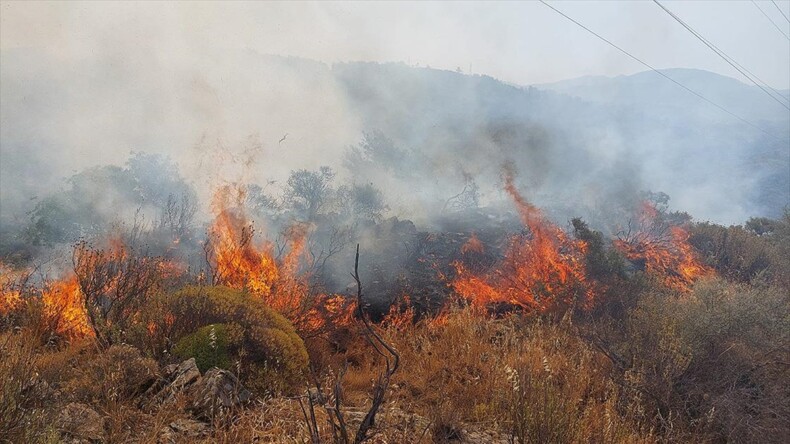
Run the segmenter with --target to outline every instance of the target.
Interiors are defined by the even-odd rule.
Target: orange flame
[[[464,244],[461,248],[461,253],[466,254],[471,252],[478,253],[484,253],[485,249],[483,244],[474,232],[471,236]]]
[[[409,296],[404,293],[396,302],[391,305],[389,310],[382,321],[382,325],[399,330],[403,330],[409,327],[414,323],[416,314],[413,305]]]
[[[6,266],[0,262],[0,315],[6,315],[17,309],[22,304],[21,293],[18,281],[24,278],[24,272],[18,271]]]
[[[240,289],[245,289],[264,300],[266,304],[289,318],[299,331],[307,335],[311,335],[332,323],[350,322],[355,307],[347,298],[337,295],[311,294],[308,282],[309,275],[300,274],[300,266],[305,254],[305,247],[310,227],[305,224],[294,224],[285,233],[289,250],[279,264],[275,257],[272,244],[268,242],[258,242],[254,237],[254,231],[245,210],[246,190],[242,185],[221,187],[215,194],[212,207],[215,214],[215,219],[209,231],[207,254],[213,273],[213,283]]]
[[[661,278],[667,287],[681,291],[689,291],[692,283],[700,277],[713,273],[712,269],[706,266],[699,261],[695,252],[688,241],[689,234],[683,227],[667,225],[661,222],[659,212],[652,203],[645,201],[641,206],[635,229],[624,234],[613,242],[615,247],[631,261],[640,264],[644,264],[644,268],[647,273]]]
[[[254,231],[246,216],[243,203],[246,196],[246,190],[242,187],[223,186],[215,193],[212,207],[215,213],[215,220],[209,231],[210,255],[209,259],[213,268],[214,283],[239,289],[246,288],[254,293],[265,297],[269,295],[275,282],[279,277],[279,272],[273,257],[270,244],[254,245]]]
[[[52,319],[57,333],[68,338],[74,339],[92,337],[93,332],[89,324],[83,301],[82,294],[76,276],[72,275],[67,278],[50,283],[42,290],[42,300],[47,318]]]
[[[586,307],[592,303],[594,293],[585,280],[583,258],[586,247],[584,242],[571,239],[558,227],[545,219],[541,211],[523,198],[516,188],[511,175],[505,174],[505,189],[515,202],[522,222],[530,231],[529,237],[513,236],[505,257],[496,269],[483,275],[474,274],[461,261],[454,263],[457,275],[450,285],[461,296],[471,301],[473,306],[487,307],[493,304],[507,304],[531,310],[546,311],[560,304],[571,305],[579,298]]]

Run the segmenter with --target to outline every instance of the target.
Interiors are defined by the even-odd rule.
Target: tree
[[[363,140],[356,146],[350,147],[345,156],[344,165],[349,171],[358,172],[364,172],[370,169],[369,167],[374,166],[387,172],[391,172],[399,175],[410,174],[410,168],[403,168],[407,161],[414,158],[414,153],[400,148],[389,138],[380,131],[363,132]]]
[[[294,210],[302,215],[307,221],[314,221],[324,208],[329,205],[334,193],[331,183],[335,176],[334,172],[330,167],[320,167],[318,171],[311,171],[303,169],[293,171],[288,179],[285,194],[285,202]]]
[[[388,209],[384,201],[383,193],[377,188],[372,183],[362,185],[353,184],[348,186],[342,186],[338,189],[337,196],[343,211],[347,216],[352,216],[356,219],[361,219],[373,221],[377,221],[381,219],[382,213]]]
[[[614,249],[606,247],[603,236],[601,232],[590,229],[587,224],[580,218],[575,218],[571,220],[574,230],[574,236],[578,239],[584,241],[587,247],[585,256],[587,271],[590,276],[596,279],[607,279],[615,277],[623,277],[625,267],[623,257]]]

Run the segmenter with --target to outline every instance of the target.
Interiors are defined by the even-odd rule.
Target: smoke
[[[474,183],[479,206],[508,205],[501,188],[501,168],[507,164],[517,171],[520,190],[559,222],[582,215],[600,229],[611,223],[613,207],[629,207],[643,189],[669,192],[673,207],[716,222],[737,223],[752,215],[778,213],[776,202],[786,202],[785,177],[749,164],[762,141],[752,131],[700,112],[706,104],[684,103],[689,112],[672,108],[648,109],[655,96],[638,103],[618,103],[616,94],[589,98],[573,88],[522,88],[481,75],[413,66],[418,64],[469,71],[461,48],[469,46],[475,73],[486,69],[514,81],[494,55],[478,56],[485,49],[475,35],[495,32],[494,26],[508,10],[500,5],[482,14],[480,7],[468,7],[443,18],[440,6],[358,7],[319,4],[218,7],[214,5],[159,5],[152,9],[133,4],[47,4],[24,7],[4,5],[0,98],[1,153],[0,216],[22,222],[39,199],[67,188],[63,180],[87,168],[108,165],[123,166],[133,151],[166,155],[197,193],[206,220],[211,190],[227,182],[268,184],[267,191],[280,196],[291,171],[329,166],[338,172],[337,183],[373,184],[384,192],[390,215],[408,218],[429,229],[441,221],[449,201]],[[565,61],[534,68],[543,79],[568,76]],[[381,134],[371,153],[352,149],[365,143],[364,132]],[[388,58],[407,59],[409,63],[345,63],[350,59],[379,60]],[[760,188],[775,187],[779,197],[760,202]],[[771,130],[786,136],[784,124],[769,124]],[[404,49],[423,47],[413,61]],[[424,17],[410,34],[413,16]],[[465,23],[473,23],[468,36],[461,31]],[[296,54],[310,59],[266,54]],[[529,20],[543,17],[540,8]],[[548,45],[540,53],[557,50]]]

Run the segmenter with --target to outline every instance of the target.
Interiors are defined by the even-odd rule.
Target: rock
[[[158,441],[159,444],[174,444],[179,442],[179,438],[189,438],[190,441],[199,438],[207,436],[209,431],[209,428],[207,424],[191,419],[178,419],[162,429],[159,436]]]
[[[148,388],[144,394],[139,404],[139,407],[148,411],[154,410],[157,405],[173,401],[176,394],[183,391],[200,379],[200,372],[193,357],[179,364],[173,364],[166,366],[163,370],[163,376]]]
[[[69,403],[61,412],[58,417],[56,425],[61,434],[65,435],[70,438],[72,438],[72,442],[103,442],[105,435],[105,420],[95,411],[86,405],[79,403]]]
[[[213,368],[207,371],[204,376],[191,386],[189,390],[191,409],[198,417],[211,418],[222,411],[247,403],[251,399],[252,395],[238,380],[230,371]]]
[[[188,386],[196,381],[200,378],[200,372],[193,357],[179,364],[170,374],[168,378],[171,382],[169,386],[174,390],[180,390]]]

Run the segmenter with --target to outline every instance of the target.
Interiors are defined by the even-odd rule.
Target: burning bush
[[[309,275],[300,273],[300,262],[304,255],[306,241],[310,226],[298,223],[293,225],[284,233],[290,248],[281,260],[276,259],[272,243],[255,241],[253,225],[249,222],[245,208],[246,188],[242,186],[226,186],[217,190],[214,197],[213,207],[215,219],[209,231],[205,247],[206,256],[211,273],[212,283],[238,289],[244,289],[290,320],[304,338],[322,333],[329,324],[346,322],[353,311],[353,305],[340,296],[312,292],[308,285]]]
[[[615,247],[629,260],[647,273],[662,280],[667,287],[687,293],[694,281],[701,277],[711,274],[711,269],[698,260],[696,253],[689,242],[688,230],[683,226],[675,224],[670,220],[649,201],[644,201],[641,206],[635,219],[630,221],[626,229],[621,231],[614,243]]]
[[[140,308],[144,306],[155,290],[160,289],[164,275],[163,258],[136,254],[119,239],[111,239],[107,248],[94,247],[84,241],[78,243],[74,246],[72,260],[75,276],[73,282],[81,304],[69,304],[76,309],[81,309],[87,317],[87,323],[101,346],[108,346],[123,339],[124,332],[131,327],[137,318]]]
[[[502,304],[528,310],[542,312],[570,307],[578,303],[583,306],[591,306],[594,294],[586,281],[583,259],[586,245],[583,241],[574,240],[544,217],[540,210],[525,200],[514,186],[512,175],[505,176],[505,188],[516,204],[522,223],[530,233],[512,236],[504,259],[491,270],[481,275],[471,271],[460,261],[455,263],[457,275],[450,285],[456,292],[470,301],[474,305],[480,307]]]

